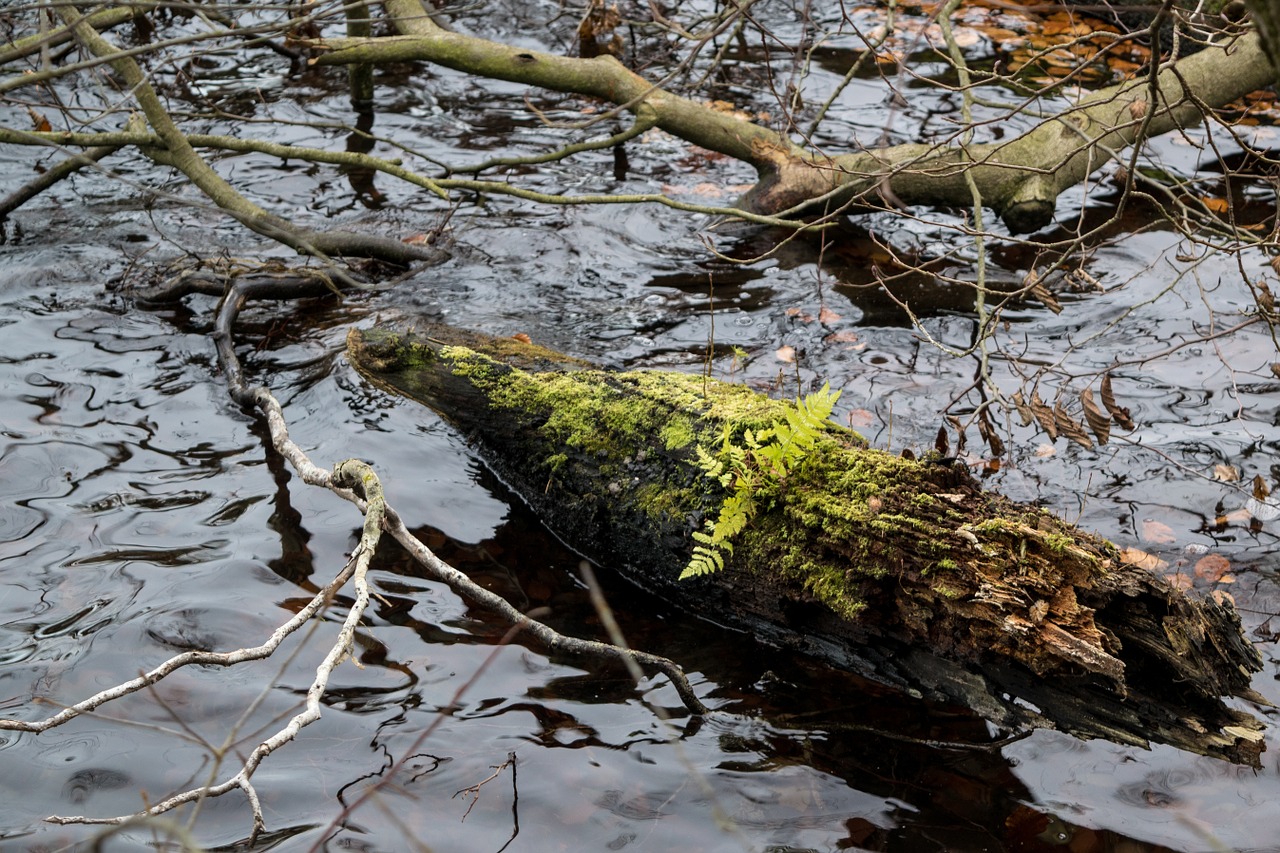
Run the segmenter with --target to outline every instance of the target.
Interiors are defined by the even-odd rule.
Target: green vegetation
[[[785,419],[761,431],[746,430],[743,434],[743,445],[734,444],[731,423],[724,424],[720,451],[714,456],[701,445],[696,446],[698,465],[706,475],[732,491],[722,504],[717,519],[705,521],[707,532],[697,531],[692,534],[696,542],[691,559],[678,577],[682,580],[711,573],[724,568],[724,556],[733,552],[733,540],[755,515],[762,501],[776,495],[783,485],[790,471],[805,458],[818,436],[825,428],[840,392],[831,392],[827,384],[823,388],[797,401],[795,407],[787,410]]]

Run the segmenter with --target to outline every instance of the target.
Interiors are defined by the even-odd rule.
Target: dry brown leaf
[[[857,333],[850,331],[841,331],[827,335],[823,340],[828,343],[846,343],[850,344],[859,342],[859,337]]]
[[[1096,402],[1091,389],[1087,388],[1082,391],[1080,396],[1086,421],[1101,445],[1106,445],[1109,439],[1111,417],[1101,411]]]
[[[1255,475],[1252,484],[1253,489],[1252,493],[1254,499],[1261,502],[1266,500],[1271,491],[1267,483],[1261,475]]]
[[[1240,473],[1234,466],[1223,463],[1219,463],[1214,466],[1213,473],[1213,478],[1221,482],[1231,483],[1240,481]]]
[[[1194,569],[1196,577],[1212,583],[1217,583],[1228,573],[1231,567],[1230,561],[1226,558],[1215,554],[1211,554],[1203,557],[1195,563]]]
[[[1004,445],[997,431],[991,423],[986,409],[982,409],[979,415],[978,426],[980,435],[987,444],[994,456],[998,457],[1004,454]]]
[[[940,426],[935,439],[935,450],[940,456],[945,457],[949,456],[950,445],[945,426]]]
[[[825,325],[831,325],[842,319],[841,315],[824,306],[819,310],[818,321]]]
[[[33,131],[46,133],[52,131],[51,124],[45,116],[28,106],[27,110],[33,123]]]
[[[1022,427],[1029,426],[1035,418],[1031,408],[1027,404],[1021,390],[1013,395],[1012,400],[1019,415]]]
[[[794,363],[796,359],[796,352],[793,346],[785,345],[776,350],[775,355],[779,361],[787,363]]]
[[[1183,591],[1188,591],[1194,586],[1194,580],[1190,575],[1180,572],[1166,575],[1165,578],[1173,588]]]
[[[1274,376],[1280,379],[1280,363],[1273,363],[1269,366]]]
[[[1140,538],[1145,542],[1156,544],[1170,544],[1177,541],[1177,535],[1171,527],[1155,520],[1147,519],[1142,522],[1140,532]]]
[[[1148,102],[1143,98],[1138,98],[1130,102],[1128,109],[1133,120],[1138,120],[1144,117],[1148,111]]]
[[[1037,391],[1033,391],[1030,406],[1036,420],[1048,435],[1051,441],[1057,440],[1058,428],[1052,411],[1040,398]]]
[[[1229,606],[1234,609],[1236,606],[1235,598],[1228,592],[1224,590],[1215,590],[1211,593],[1214,599],[1220,606]]]
[[[1122,563],[1150,571],[1161,571],[1168,567],[1168,563],[1153,555],[1139,549],[1128,547],[1121,550],[1120,556]]]
[[[1062,311],[1062,306],[1056,298],[1042,282],[1036,281],[1031,287],[1029,291],[1030,295],[1042,302],[1049,310],[1055,314],[1060,314]]]
[[[1113,393],[1110,373],[1105,373],[1100,384],[1100,392],[1103,405],[1121,428],[1127,431],[1131,431],[1135,429],[1129,409],[1118,405]]]
[[[513,339],[522,343],[527,344],[533,344],[530,336],[525,333],[518,333],[512,336]]]
[[[1055,402],[1053,413],[1055,422],[1061,434],[1088,449],[1092,449],[1094,445],[1086,432],[1082,424],[1070,417],[1060,399]]]
[[[1274,295],[1265,281],[1258,280],[1255,284],[1255,298],[1259,308],[1264,315],[1274,315],[1276,312],[1276,305]]]
[[[1225,199],[1214,197],[1201,197],[1200,200],[1204,207],[1213,213],[1221,215],[1227,213],[1230,207],[1230,202]]]

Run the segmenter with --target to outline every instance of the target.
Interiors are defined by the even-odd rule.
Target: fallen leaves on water
[[[1155,544],[1171,544],[1177,541],[1177,536],[1174,530],[1168,525],[1158,521],[1147,519],[1141,523],[1140,536],[1143,541]]]
[[[1120,555],[1122,563],[1150,571],[1161,571],[1168,567],[1168,563],[1152,554],[1132,547],[1127,547],[1122,550]]]
[[[1210,583],[1234,583],[1234,577],[1230,574],[1231,564],[1229,560],[1221,555],[1209,554],[1197,561],[1194,567],[1196,577]]]
[[[787,363],[795,363],[796,357],[796,352],[793,346],[788,345],[784,345],[775,350],[775,355],[778,360]]]
[[[874,417],[873,413],[865,409],[852,409],[846,415],[848,424],[850,428],[862,428],[870,426],[874,423]]]
[[[841,315],[824,306],[820,310],[818,317],[819,322],[824,325],[832,325],[842,319]]]
[[[1240,478],[1240,474],[1239,470],[1230,464],[1220,463],[1214,465],[1213,472],[1213,479],[1221,482],[1230,483],[1238,482]]]

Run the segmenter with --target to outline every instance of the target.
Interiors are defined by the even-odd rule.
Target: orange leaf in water
[[[855,409],[848,412],[847,417],[849,428],[860,428],[870,426],[874,421],[874,416],[870,411],[863,409]]]
[[[793,346],[785,345],[776,350],[775,354],[778,360],[787,363],[794,363],[796,359],[796,352]]]
[[[826,336],[823,340],[828,343],[846,343],[850,344],[857,343],[859,340],[857,333],[850,331],[839,331]]]
[[[831,325],[837,322],[841,319],[841,315],[824,306],[820,310],[818,317],[819,322],[825,325]]]
[[[1167,525],[1160,522],[1148,519],[1142,522],[1140,534],[1143,541],[1156,544],[1170,544],[1177,541],[1177,536],[1173,529]]]
[[[1221,581],[1231,568],[1230,562],[1227,558],[1214,554],[1203,556],[1194,566],[1195,575],[1203,580],[1213,583]]]
[[[1168,563],[1153,555],[1139,549],[1128,547],[1121,551],[1121,560],[1124,564],[1131,565],[1150,571],[1157,571],[1167,568]]]

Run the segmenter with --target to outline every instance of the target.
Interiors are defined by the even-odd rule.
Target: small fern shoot
[[[714,455],[699,444],[696,448],[697,464],[706,476],[732,492],[724,501],[715,520],[706,519],[704,531],[696,531],[691,535],[696,543],[690,560],[679,576],[680,580],[705,575],[723,569],[725,557],[733,552],[732,539],[742,531],[757,512],[760,498],[774,494],[791,471],[803,460],[826,425],[841,392],[831,392],[827,383],[822,389],[797,400],[795,407],[786,412],[785,419],[764,430],[744,432],[742,446],[733,443],[730,425],[726,424],[719,452]]]

